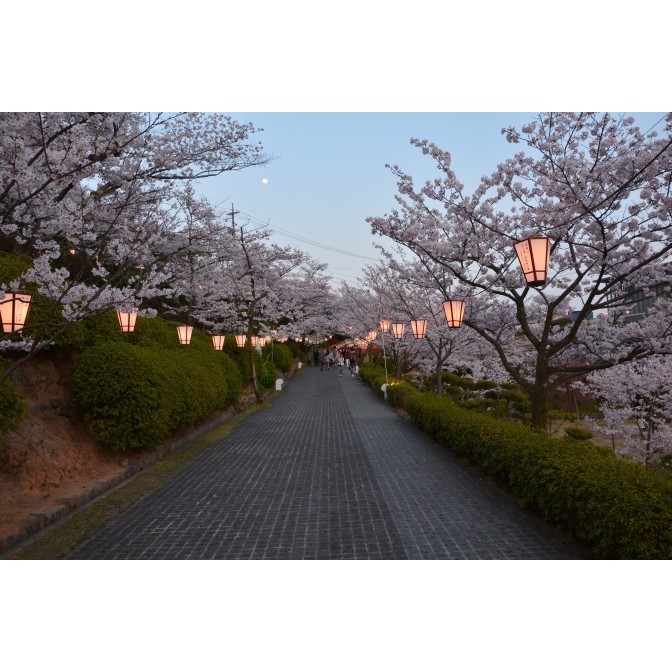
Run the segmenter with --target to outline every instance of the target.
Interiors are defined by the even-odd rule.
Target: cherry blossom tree
[[[30,258],[30,268],[1,290],[8,291],[22,289],[31,283],[38,289],[35,301],[48,301],[61,307],[59,319],[25,326],[20,338],[4,339],[1,347],[23,349],[29,353],[6,371],[3,378],[14,368],[64,333],[74,322],[115,307],[129,307],[166,291],[165,263],[178,239],[167,224],[178,185],[268,162],[260,144],[250,141],[257,128],[239,124],[225,115],[193,113],[168,114],[108,113],[1,113],[0,118],[0,246],[3,251]]]
[[[622,364],[589,374],[585,384],[580,385],[580,389],[593,394],[599,399],[603,421],[587,418],[588,422],[598,431],[621,437],[624,446],[618,452],[631,458],[643,461],[648,467],[657,455],[672,453],[672,356],[654,356],[645,359]]]
[[[441,266],[447,277],[436,284],[443,292],[469,301],[464,324],[493,346],[508,374],[528,392],[532,403],[532,423],[546,428],[550,390],[579,375],[671,349],[670,322],[650,316],[635,325],[622,325],[603,312],[628,301],[622,288],[666,282],[665,265],[672,253],[672,114],[665,118],[661,134],[639,131],[632,118],[602,114],[542,114],[521,129],[502,129],[509,142],[527,148],[496,167],[491,176],[484,176],[475,191],[468,195],[452,170],[450,154],[425,139],[410,142],[437,164],[440,176],[418,188],[399,166],[388,166],[397,179],[397,207],[387,215],[367,218],[373,232],[390,238],[415,254],[424,266]],[[533,235],[550,239],[551,265],[545,287],[526,286],[512,245]],[[655,310],[669,313],[669,308],[659,305]]]
[[[214,240],[218,241],[214,250],[200,256],[199,271],[192,276],[188,276],[194,266],[190,263],[185,265],[184,286],[190,298],[190,310],[195,320],[214,329],[245,333],[249,342],[253,336],[287,335],[292,337],[303,335],[312,329],[312,323],[323,305],[330,278],[324,274],[325,265],[319,264],[304,252],[290,246],[281,246],[269,242],[270,232],[267,227],[252,226],[248,223],[234,227],[221,226],[208,244],[212,246]],[[255,395],[260,403],[263,399],[259,386],[253,351],[249,349],[249,361]]]

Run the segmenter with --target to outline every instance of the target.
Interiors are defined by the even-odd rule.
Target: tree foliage
[[[672,305],[662,300],[643,322],[619,325],[605,311],[628,302],[625,286],[647,287],[669,281],[665,266],[672,254],[672,114],[666,117],[662,133],[639,131],[631,118],[594,113],[558,114],[542,114],[521,129],[502,129],[510,143],[524,148],[499,165],[468,194],[451,168],[451,155],[426,139],[410,142],[437,164],[440,176],[418,188],[399,166],[389,166],[398,181],[397,208],[386,215],[368,218],[374,233],[388,237],[413,253],[427,270],[426,275],[442,293],[469,301],[465,325],[493,347],[510,377],[527,390],[532,402],[533,423],[545,427],[550,390],[579,375],[670,350],[672,343]],[[512,244],[533,235],[547,236],[551,243],[551,265],[548,282],[544,288],[526,287]],[[571,323],[560,323],[576,306]]]

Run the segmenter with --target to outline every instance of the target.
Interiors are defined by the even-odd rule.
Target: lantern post
[[[386,384],[389,384],[388,378],[387,365],[385,347],[385,341],[384,336],[385,332],[389,330],[391,321],[386,318],[382,318],[379,324],[381,331],[381,339],[383,347],[384,366],[385,370]]]

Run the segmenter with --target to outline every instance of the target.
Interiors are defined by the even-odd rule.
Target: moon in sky
[[[261,180],[263,184],[267,184],[268,183],[268,179],[266,178],[264,178]]]

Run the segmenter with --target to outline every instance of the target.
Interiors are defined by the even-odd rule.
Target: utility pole
[[[239,211],[235,211],[233,203],[232,202],[231,208],[231,212],[230,214],[232,226],[231,227],[231,231],[235,236],[235,214],[239,214]]]

